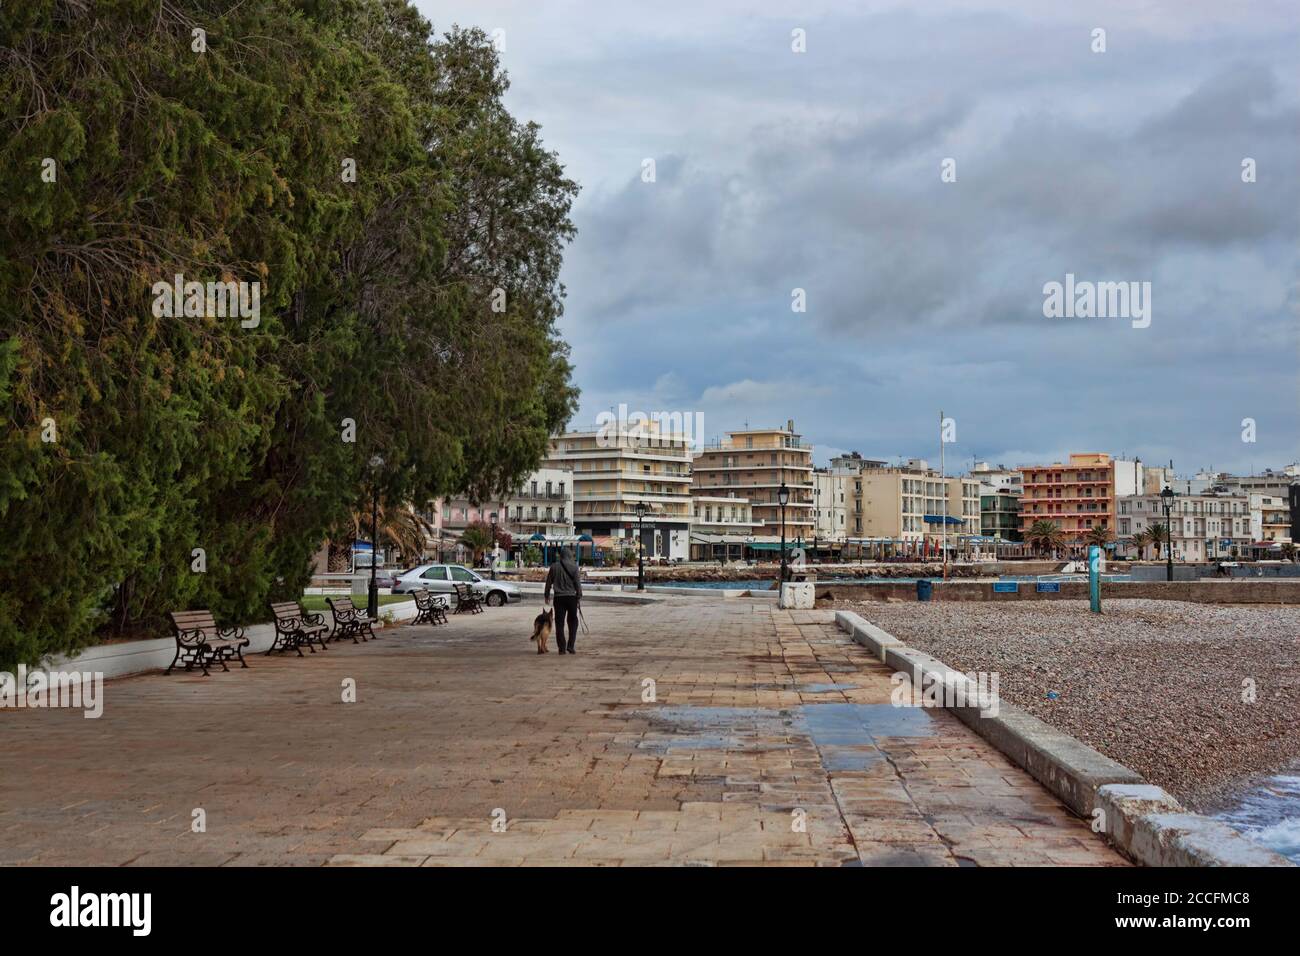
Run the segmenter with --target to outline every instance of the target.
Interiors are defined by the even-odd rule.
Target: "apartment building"
[[[1252,542],[1252,520],[1249,498],[1244,495],[1207,494],[1178,495],[1173,499],[1169,520],[1170,537],[1175,558],[1184,561],[1201,561],[1242,556]],[[1132,536],[1166,522],[1163,498],[1157,494],[1123,496],[1118,499],[1115,529],[1118,536],[1117,554],[1135,557],[1137,553],[1131,542]],[[1148,547],[1146,555],[1153,558],[1154,551]]]
[[[654,422],[635,428],[605,426],[569,431],[552,439],[544,466],[571,470],[573,491],[572,522],[577,534],[589,534],[602,549],[636,548],[637,504],[644,504],[643,539],[647,556],[676,560],[689,559],[692,512],[691,442],[685,435],[662,432]]]
[[[754,520],[751,505],[746,498],[727,496],[692,495],[693,511],[690,544],[692,560],[741,560],[745,558],[745,550],[752,542],[761,525]]]
[[[950,551],[961,550],[964,540],[981,534],[980,483],[968,477],[942,476],[922,459],[911,459],[905,465],[892,466],[880,460],[860,459],[860,469],[848,476],[847,539],[852,542],[888,543],[894,554],[903,551],[938,551],[946,537]],[[880,548],[881,553],[890,553],[889,549]],[[852,468],[856,462],[843,463]]]
[[[1113,458],[1106,453],[1071,453],[1066,463],[1020,467],[1024,491],[1020,503],[1020,526],[1023,533],[1039,520],[1053,521],[1063,533],[1062,542],[1067,549],[1081,551],[1087,546],[1086,534],[1094,527],[1103,527],[1115,531],[1115,504],[1117,496],[1135,496],[1144,483],[1144,470],[1141,462]]]
[[[1251,533],[1255,543],[1272,545],[1292,542],[1290,505],[1287,496],[1250,493],[1248,497],[1251,520]]]
[[[1023,493],[1023,478],[1020,470],[1000,465],[993,465],[985,461],[974,461],[969,477],[976,479],[981,482],[981,494],[993,494],[1003,491],[1019,496]]]
[[[528,538],[540,533],[547,538],[565,538],[574,536],[573,514],[574,504],[573,474],[569,469],[545,467],[531,474],[504,503],[501,512],[502,522],[515,539]]]
[[[802,441],[791,420],[782,428],[759,428],[728,432],[726,438],[708,444],[694,457],[691,490],[697,496],[735,495],[750,501],[754,521],[761,525],[766,539],[779,540],[782,528],[782,518],[777,491],[783,483],[790,493],[784,516],[784,530],[786,541],[811,540],[815,531],[812,445]]]
[[[1171,478],[1170,482],[1174,491],[1180,494],[1200,494],[1209,492],[1221,494],[1261,494],[1287,498],[1290,485],[1300,479],[1300,465],[1293,464],[1280,471],[1266,469],[1260,474],[1242,476],[1224,472],[1199,471],[1193,478]]]
[[[813,475],[814,493],[814,538],[820,542],[843,543],[849,530],[848,514],[851,507],[850,497],[851,475],[842,471],[838,472],[832,469],[814,469]]]
[[[983,537],[1018,542],[1023,540],[1020,528],[1020,495],[1012,492],[1008,487],[995,489],[980,482],[980,532]]]
[[[562,468],[541,468],[531,474],[510,494],[495,502],[476,503],[463,496],[450,497],[433,502],[422,515],[435,526],[436,532],[429,546],[430,553],[444,553],[455,545],[467,526],[476,523],[492,524],[494,514],[498,528],[507,533],[518,543],[539,534],[549,539],[564,539],[573,537],[573,491],[572,472]]]

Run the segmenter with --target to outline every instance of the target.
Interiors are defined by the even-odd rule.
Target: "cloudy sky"
[[[957,422],[949,461],[1042,462],[1076,451],[1105,451],[1175,464],[1179,472],[1279,467],[1300,458],[1300,15],[1294,2],[973,0],[887,2],[532,0],[417,2],[439,30],[456,23],[503,31],[511,110],[535,121],[583,189],[573,216],[580,232],[566,259],[567,312],[562,324],[583,393],[578,425],[621,402],[641,411],[703,412],[706,435],[793,419],[822,462],[838,452],[937,459],[939,410]],[[1043,286],[1069,273],[1079,280],[1151,282],[1151,326],[1138,329],[1126,318],[1045,318]],[[793,289],[806,290],[806,312],[791,311]],[[1256,442],[1241,440],[1246,417],[1256,422]],[[1255,160],[1256,182],[1242,182],[1245,158]],[[806,53],[792,52],[794,30],[805,31]],[[956,182],[941,181],[942,163],[955,161]],[[1105,29],[1105,52],[1093,52],[1095,29]],[[643,182],[644,160],[655,160],[655,181]]]

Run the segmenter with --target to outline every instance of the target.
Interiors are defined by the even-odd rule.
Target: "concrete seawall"
[[[1216,604],[1300,604],[1300,579],[1229,579],[1191,582],[1102,582],[1102,599],[1142,598]],[[996,591],[992,581],[948,581],[933,584],[933,601],[950,601],[1086,600],[1089,595],[1087,582],[1059,582],[1057,591],[1039,591],[1034,582],[1016,582],[1016,591]],[[838,600],[866,601],[875,600],[916,601],[915,583],[842,584],[819,581],[817,591],[819,599],[828,593]]]

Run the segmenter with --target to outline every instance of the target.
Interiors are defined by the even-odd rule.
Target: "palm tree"
[[[1113,536],[1112,532],[1105,525],[1100,525],[1089,529],[1085,536],[1088,543],[1092,545],[1096,545],[1103,549],[1112,540]]]
[[[1130,540],[1132,544],[1136,549],[1138,554],[1138,560],[1140,561],[1144,559],[1145,548],[1151,543],[1151,538],[1148,532],[1144,530],[1135,533]]]
[[[458,541],[459,544],[469,548],[472,554],[472,564],[477,565],[483,553],[494,546],[491,526],[479,521],[468,524]]]
[[[432,535],[435,529],[431,522],[408,505],[389,507],[385,502],[380,502],[377,514],[377,533],[381,544],[391,545],[399,551],[404,559],[416,560],[425,550],[427,536]],[[371,511],[367,508],[352,512],[348,531],[334,537],[346,538],[349,531],[352,540],[369,539],[372,519]]]
[[[1036,551],[1051,553],[1061,544],[1061,530],[1054,522],[1040,519],[1033,522],[1025,535],[1026,540]]]
[[[1148,537],[1155,550],[1155,558],[1159,559],[1161,545],[1168,542],[1168,529],[1161,523],[1158,522],[1151,525],[1148,532]]]

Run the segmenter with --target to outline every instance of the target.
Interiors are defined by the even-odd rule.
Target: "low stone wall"
[[[32,669],[48,672],[55,671],[71,671],[102,674],[105,680],[165,670],[175,658],[176,644],[174,637],[104,644],[90,647],[73,656],[56,655],[41,667]],[[250,645],[242,650],[246,659],[271,647],[275,637],[274,625],[269,623],[245,625],[244,631]],[[413,619],[418,613],[413,599],[384,605],[379,608],[381,617],[390,612],[395,623]],[[326,613],[325,618],[328,624],[330,616]]]
[[[1102,582],[1101,599],[1142,598],[1216,604],[1300,604],[1300,580],[1280,579],[1228,579],[1187,582]],[[1034,582],[1018,582],[1016,591],[995,591],[993,582],[948,581],[934,583],[932,601],[974,601],[1087,600],[1089,591],[1087,582],[1059,582],[1059,591],[1038,591]],[[915,583],[854,584],[818,583],[818,599],[858,601],[885,600],[916,601]]]

